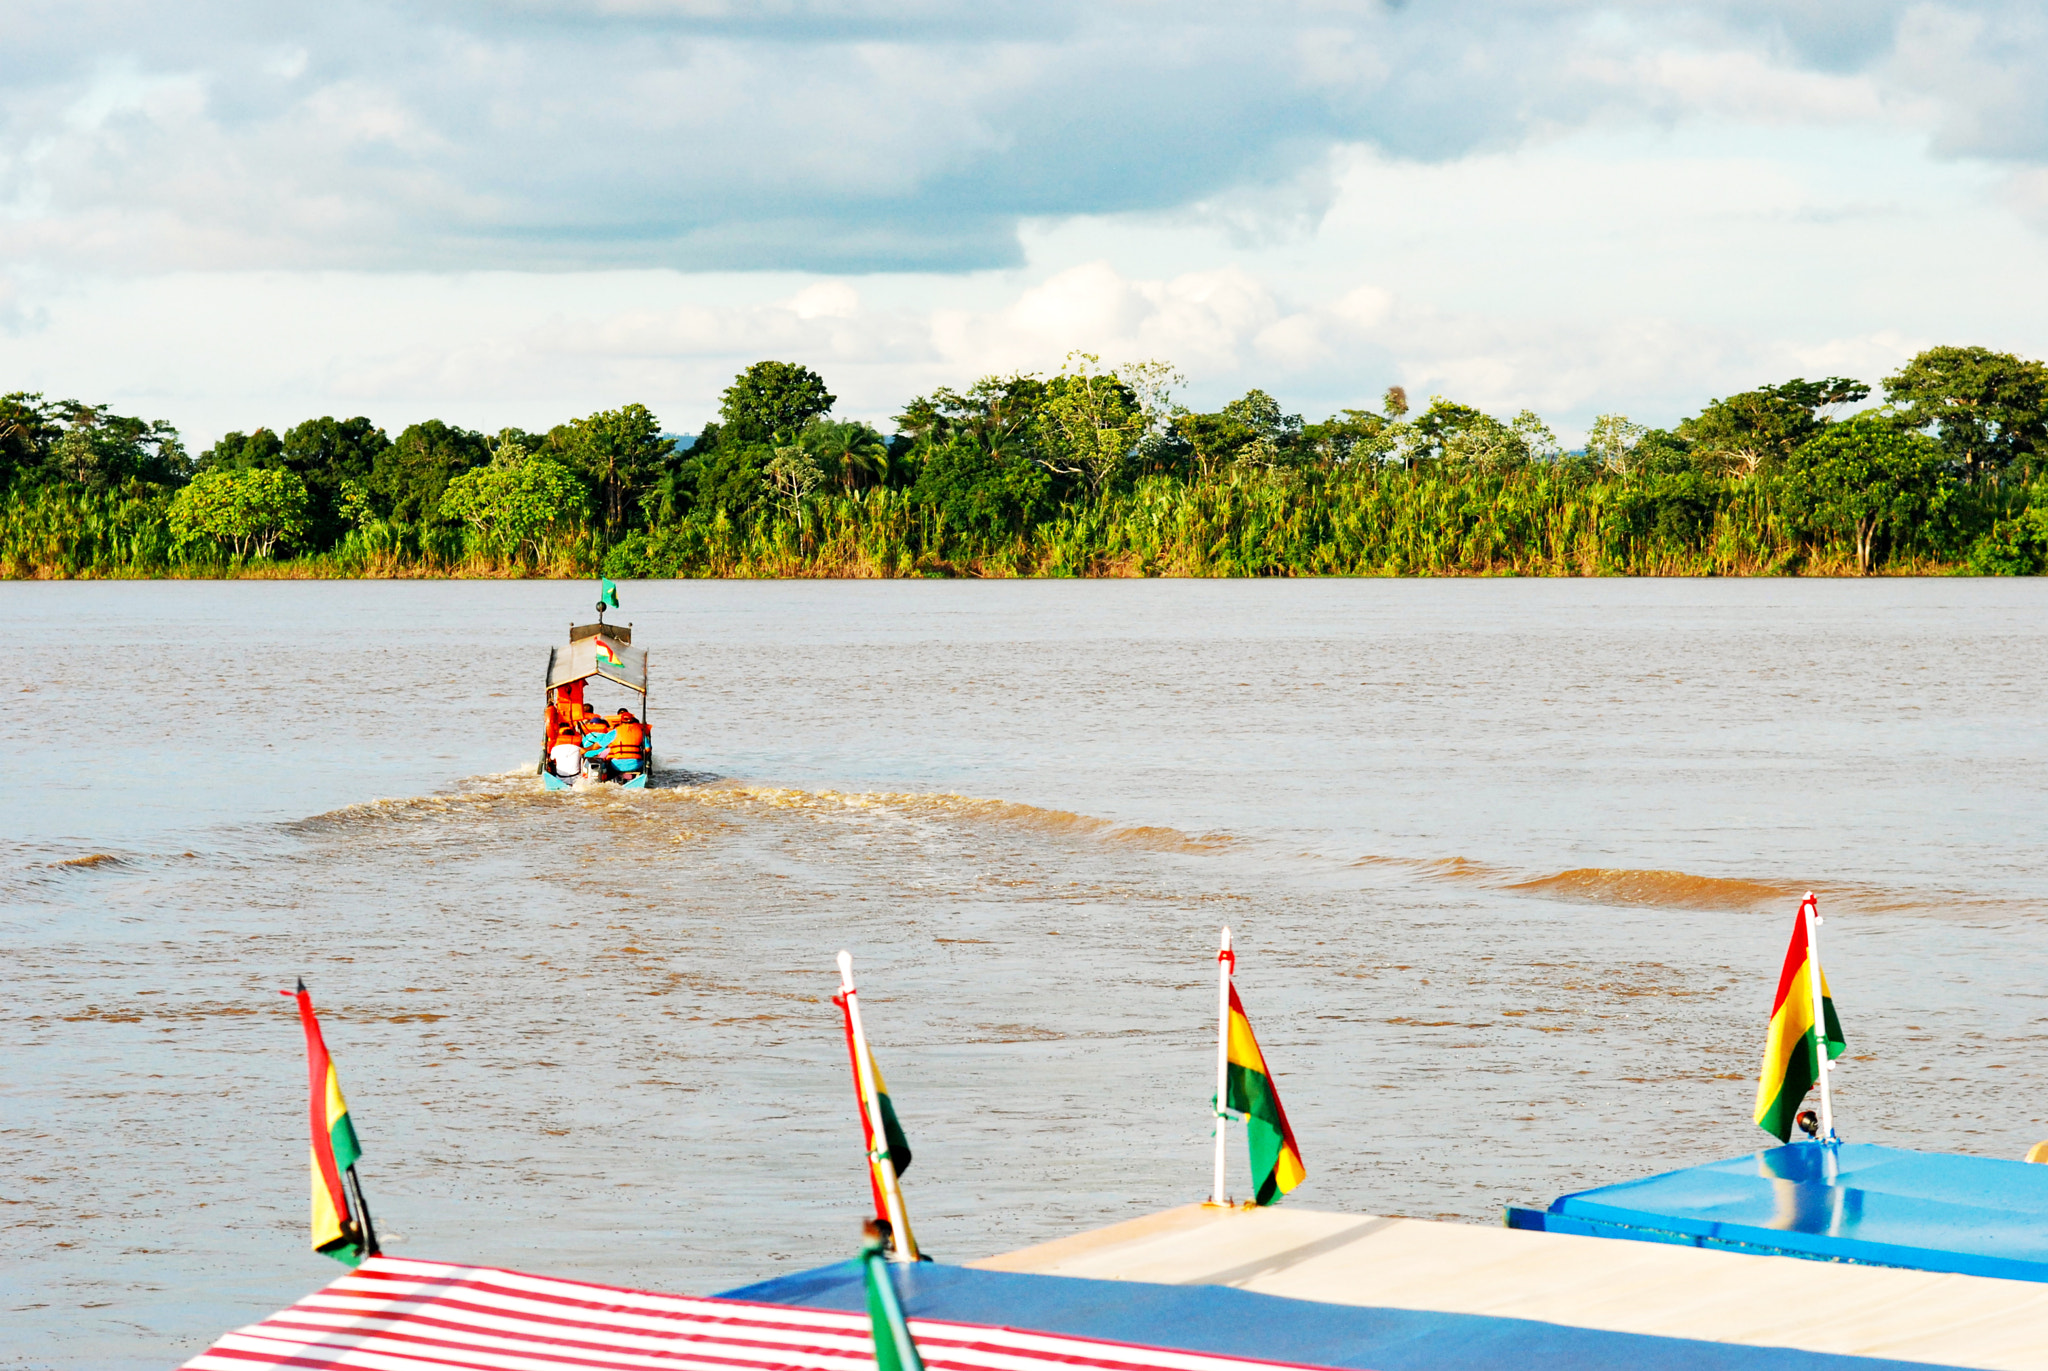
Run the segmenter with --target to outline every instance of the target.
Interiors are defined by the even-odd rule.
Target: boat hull
[[[626,777],[608,780],[590,776],[586,772],[573,779],[563,779],[544,767],[540,771],[543,788],[546,792],[568,791],[583,787],[607,785],[622,789],[643,790],[649,787],[649,773],[642,771]]]

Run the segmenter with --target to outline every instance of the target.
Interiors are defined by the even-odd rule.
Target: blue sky
[[[2021,4],[1060,3],[420,0],[407,4],[0,2],[0,386],[99,400],[178,424],[192,440],[327,413],[529,427],[638,399],[679,430],[701,424],[738,366],[771,355],[824,372],[847,414],[884,421],[908,395],[994,371],[1057,369],[1070,350],[1175,363],[1187,404],[1210,408],[1256,385],[1313,419],[1401,384],[1503,412],[1534,407],[1570,439],[1603,411],[1667,424],[1714,396],[1803,373],[1878,378],[1923,345],[1953,341],[2048,354],[2048,18]]]

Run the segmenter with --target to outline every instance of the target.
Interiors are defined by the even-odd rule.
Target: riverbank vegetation
[[[429,419],[390,436],[366,418],[317,418],[283,429],[231,433],[193,457],[170,426],[25,392],[0,399],[0,574],[10,577],[698,576],[1525,575],[2039,574],[2048,569],[2048,366],[1980,348],[1942,347],[1923,352],[1872,390],[1849,378],[1793,379],[1712,401],[1667,431],[1601,415],[1580,450],[1566,452],[1538,415],[1493,416],[1440,396],[1417,408],[1397,386],[1375,403],[1308,424],[1257,389],[1209,414],[1174,404],[1172,369],[1155,361],[1112,368],[1076,353],[1058,375],[992,377],[910,400],[888,434],[832,415],[835,399],[821,376],[799,364],[756,362],[725,390],[717,420],[679,440],[640,404],[573,419],[544,432],[476,432]]]

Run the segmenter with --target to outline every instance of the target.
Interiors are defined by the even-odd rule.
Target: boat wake
[[[530,768],[473,778],[466,789],[440,795],[382,799],[354,804],[303,819],[289,826],[299,832],[326,833],[418,820],[481,817],[494,811],[530,805],[638,806],[649,819],[680,805],[698,811],[806,813],[821,817],[860,815],[956,825],[988,825],[1091,840],[1144,850],[1201,854],[1227,850],[1237,841],[1229,833],[1192,834],[1172,827],[1129,824],[1110,819],[1004,800],[945,793],[809,791],[800,788],[749,784],[711,773],[675,769],[655,771],[648,789],[631,791],[604,784],[547,792]]]

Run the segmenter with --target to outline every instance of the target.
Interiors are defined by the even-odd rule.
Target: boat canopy
[[[1798,1142],[1745,1156],[1563,1196],[1543,1211],[1511,1209],[1509,1226],[1561,1233],[1775,1253],[1836,1263],[1853,1263],[2048,1283],[2048,1166],[1976,1156],[1919,1152],[1873,1144]]]
[[[646,650],[633,647],[621,640],[599,632],[554,649],[546,685],[551,689],[595,676],[603,678],[646,695]]]

